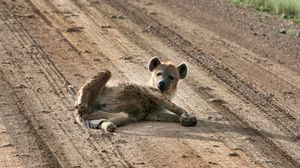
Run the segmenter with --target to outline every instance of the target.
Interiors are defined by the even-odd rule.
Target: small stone
[[[99,62],[101,60],[97,58],[93,58],[92,61]]]
[[[79,32],[83,31],[81,30],[85,28],[82,27],[73,27],[69,28],[65,31],[71,33],[75,32]]]
[[[237,148],[233,148],[232,150],[237,151],[245,151],[243,149],[236,147]]]
[[[112,26],[110,25],[105,25],[101,26],[101,28],[112,28]]]
[[[1,135],[3,133],[7,133],[7,131],[6,130],[2,130],[1,132],[0,130]]]
[[[32,14],[25,14],[24,17],[29,18],[34,18],[34,15]]]
[[[122,56],[121,59],[126,60],[132,60],[134,58],[131,56]]]
[[[116,17],[119,19],[125,19],[127,17],[121,15],[121,16]]]
[[[276,161],[272,160],[266,160],[263,162],[268,163],[274,163]]]
[[[299,135],[295,135],[293,139],[295,140],[293,141],[299,141],[300,139],[300,133]]]
[[[41,110],[40,113],[49,114],[50,112],[51,111],[45,110]]]
[[[278,32],[282,34],[287,34],[287,29],[282,29]]]
[[[2,64],[11,64],[11,62],[9,61],[3,61]]]
[[[295,94],[291,91],[283,91],[283,94],[286,95],[292,95]]]
[[[103,150],[100,152],[104,153],[108,153],[108,151],[107,150]]]
[[[217,98],[211,98],[207,100],[210,102],[220,104],[226,104],[227,102],[225,100]]]
[[[113,15],[109,17],[112,19],[125,19],[125,16],[120,15],[116,16],[118,15]]]
[[[10,147],[14,145],[10,143],[9,143],[5,144],[0,146],[1,147]]]
[[[146,27],[148,28],[146,29],[152,29],[154,27],[150,25]]]
[[[185,155],[180,156],[183,158],[187,158],[189,156]]]
[[[117,19],[117,16],[115,15],[110,16],[111,19]]]
[[[76,166],[72,166],[72,168],[81,168],[81,166],[77,165]]]
[[[217,163],[209,161],[208,164],[217,165],[219,165]]]
[[[154,27],[150,25],[148,26],[142,30],[144,31],[142,32],[147,32],[154,28]]]
[[[21,89],[27,88],[28,87],[23,84],[19,84],[21,85],[17,85],[16,88]]]
[[[228,155],[228,156],[233,157],[237,157],[241,156],[237,153],[231,153],[229,154]]]
[[[155,12],[151,12],[148,14],[153,15],[157,15],[157,13]]]
[[[146,163],[144,162],[138,162],[135,164],[140,165],[144,165]]]
[[[282,18],[287,19],[288,17],[288,15],[284,13],[282,14]]]

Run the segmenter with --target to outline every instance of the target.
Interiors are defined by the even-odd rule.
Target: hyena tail
[[[82,117],[82,115],[88,113],[92,113],[93,107],[98,96],[100,95],[109,79],[111,78],[111,72],[107,70],[98,73],[88,80],[81,88],[78,92],[78,98],[76,102],[75,103],[75,116],[77,123],[82,124],[90,128],[94,126],[93,121],[90,125],[89,122],[93,120],[91,120],[85,121]],[[96,123],[99,121],[95,121]]]

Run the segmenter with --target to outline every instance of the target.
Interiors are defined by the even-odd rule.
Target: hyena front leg
[[[176,104],[165,98],[166,99],[161,99],[160,102],[161,107],[163,107],[172,112],[180,116],[180,121],[181,125],[186,126],[195,126],[197,124],[197,120],[196,117],[192,116],[189,116],[185,109],[182,108],[176,105]]]
[[[164,99],[160,99],[158,103],[159,103],[160,106],[174,113],[179,116],[180,116],[185,113],[187,114],[187,111],[184,109],[176,105],[176,104],[165,98]]]

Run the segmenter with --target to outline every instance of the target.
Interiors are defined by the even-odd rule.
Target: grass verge
[[[284,18],[291,19],[295,21],[296,23],[300,23],[300,0],[228,0],[231,2],[238,5],[244,5],[254,7],[258,10],[272,13],[282,16]]]

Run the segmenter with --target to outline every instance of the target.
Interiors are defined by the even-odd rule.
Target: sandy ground
[[[0,167],[166,167],[231,167],[279,167],[300,168],[300,48],[300,39],[292,35],[278,33],[280,29],[289,27],[299,31],[300,27],[267,14],[258,13],[253,10],[235,7],[218,0],[181,1],[177,0],[123,0],[27,0],[9,1],[1,0],[0,5],[0,155]],[[110,85],[124,80],[144,85],[151,75],[147,70],[147,62],[152,56],[157,56],[163,60],[171,60],[176,63],[186,62],[189,66],[189,76],[178,84],[179,89],[174,101],[199,118],[197,127],[186,128],[174,123],[140,122],[121,127],[113,134],[84,128],[74,122],[72,111],[76,92],[89,76],[104,69],[109,69],[113,75]]]

